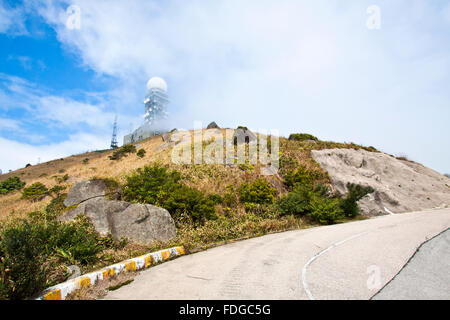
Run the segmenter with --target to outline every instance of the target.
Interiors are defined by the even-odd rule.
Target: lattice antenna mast
[[[118,148],[117,135],[117,114],[115,117],[113,128],[112,138],[111,141],[111,146],[110,144],[111,149],[116,149]]]

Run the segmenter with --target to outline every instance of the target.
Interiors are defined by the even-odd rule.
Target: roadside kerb
[[[66,296],[75,290],[88,287],[94,285],[97,281],[106,279],[123,272],[136,271],[148,268],[153,265],[185,254],[185,250],[183,246],[179,246],[150,253],[134,258],[129,259],[124,261],[104,268],[100,270],[89,273],[56,285],[45,290],[42,294],[37,297],[37,300],[65,300]]]

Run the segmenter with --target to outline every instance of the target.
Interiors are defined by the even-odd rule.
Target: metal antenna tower
[[[110,148],[112,149],[116,149],[118,148],[117,135],[117,116],[116,114],[113,127],[113,131],[112,136]]]

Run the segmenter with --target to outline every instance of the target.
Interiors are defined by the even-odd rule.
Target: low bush
[[[137,169],[135,173],[127,177],[127,181],[123,190],[123,199],[126,201],[142,203],[147,203],[163,207],[169,211],[171,215],[175,217],[184,212],[191,216],[194,221],[199,222],[204,222],[205,220],[215,218],[215,202],[196,189],[185,186],[180,183],[181,176],[179,172],[175,170],[170,171],[164,167],[154,163],[154,165]]]
[[[56,248],[57,248],[59,253],[65,253],[64,257],[69,260],[68,262],[84,265],[95,262],[97,259],[97,255],[102,249],[98,243],[100,238],[94,227],[84,215],[79,215],[74,221],[67,223],[58,223],[50,224],[47,228],[52,232],[48,235],[47,244],[47,250],[50,252]]]
[[[0,235],[0,299],[23,299],[37,293],[45,287],[46,283],[46,271],[44,265],[45,258],[43,254],[45,245],[45,240],[43,236],[45,231],[42,225],[34,225],[25,220],[21,222],[16,222],[2,228]]]
[[[302,215],[308,213],[310,208],[309,203],[310,203],[311,193],[307,188],[302,187],[299,185],[295,190],[287,194],[282,196],[278,201],[277,205],[281,214],[284,215],[292,214],[297,215]]]
[[[39,182],[37,182],[28,187],[23,189],[22,198],[25,199],[33,201],[39,201],[49,194],[49,189],[43,184]]]
[[[63,208],[61,204],[65,195],[61,196],[52,200],[45,210],[29,213],[26,219],[15,220],[0,225],[0,299],[27,299],[52,284],[52,277],[61,270],[60,266],[66,264],[86,265],[97,261],[99,252],[107,246],[102,243],[102,238],[95,230],[93,226],[85,216],[79,216],[74,221],[62,223],[58,221],[57,217]],[[59,280],[63,282],[66,276],[60,275]]]
[[[307,187],[312,188],[313,182],[314,182],[314,178],[310,171],[309,171],[303,166],[299,166],[295,171],[291,170],[286,173],[284,177],[285,183],[288,188],[292,190],[297,184],[300,185]]]
[[[293,190],[279,199],[277,205],[281,215],[296,215],[305,216],[305,215],[322,224],[331,224],[343,217],[344,212],[341,207],[341,198],[329,198],[329,190],[327,186],[320,185],[313,189],[309,186],[306,185],[296,184]]]
[[[52,220],[57,218],[63,210],[67,209],[66,208],[64,204],[64,201],[67,195],[68,194],[59,194],[58,196],[51,200],[49,204],[47,206],[44,212],[50,218],[46,218],[46,220]]]
[[[215,210],[215,205],[214,201],[204,196],[202,192],[192,188],[184,186],[180,186],[175,189],[168,197],[163,206],[170,212],[173,217],[176,217],[185,212],[190,215],[194,222],[204,222],[205,220],[216,219]]]
[[[366,195],[375,191],[372,187],[368,186],[365,187],[360,185],[354,184],[347,184],[348,194],[341,200],[340,205],[342,209],[347,217],[356,217],[359,213],[359,208],[357,202],[362,199]]]
[[[135,173],[127,177],[127,180],[123,192],[123,199],[130,202],[147,203],[162,206],[168,198],[169,194],[175,190],[180,185],[179,182],[181,178],[180,173],[174,170],[169,172],[165,167],[156,164],[137,169]]]
[[[118,149],[114,151],[112,156],[109,156],[109,159],[112,160],[118,160],[125,156],[126,156],[130,153],[136,153],[136,148],[134,145],[130,144],[126,145],[125,145]]]
[[[311,140],[316,141],[320,140],[318,138],[310,134],[304,133],[293,133],[292,135],[291,133],[288,139],[290,140],[299,141]]]
[[[143,158],[145,156],[146,152],[144,149],[140,149],[136,154],[138,157]]]
[[[215,204],[223,204],[224,200],[224,199],[221,195],[217,194],[210,194],[209,196],[208,194],[208,199],[212,201]]]
[[[336,198],[331,198],[323,197],[317,194],[313,194],[310,201],[309,206],[309,211],[308,216],[314,220],[322,224],[333,224],[337,220],[343,218],[344,212],[340,205],[340,199]]]
[[[57,184],[58,183],[62,183],[68,180],[69,179],[69,175],[67,173],[65,174],[64,175],[60,177],[56,177]]]
[[[15,176],[16,177],[12,177],[8,178],[7,179],[0,183],[0,194],[5,194],[18,190],[22,189],[25,185],[26,183],[20,180],[20,178]]]
[[[222,205],[229,208],[236,206],[239,201],[238,195],[236,193],[234,189],[235,188],[227,188],[227,192],[223,195],[223,200]]]
[[[259,178],[250,184],[246,183],[242,184],[239,190],[240,201],[245,205],[250,206],[253,204],[269,204],[273,203],[275,199],[276,191],[267,181],[261,178]]]

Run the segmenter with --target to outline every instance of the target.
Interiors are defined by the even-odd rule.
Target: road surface
[[[418,299],[422,300],[433,299],[450,300],[450,229],[447,230],[422,245],[403,268],[373,299],[395,300],[404,299]]]
[[[450,227],[450,209],[437,209],[426,211],[385,216],[342,224],[279,233],[237,242],[178,258],[139,273],[131,284],[124,286],[117,290],[109,292],[105,299],[361,299],[370,299],[400,272],[421,245]],[[387,286],[374,298],[389,299],[398,294]],[[416,297],[429,298],[437,292],[442,293],[441,287],[438,291],[430,290],[421,292]],[[449,262],[448,241],[439,245],[447,245],[446,256],[441,258]],[[397,277],[397,289],[404,286]],[[445,290],[450,293],[450,283],[447,281]],[[448,269],[438,271],[445,273],[448,280]],[[426,268],[424,272],[430,272],[434,269]],[[414,269],[420,273],[420,265]],[[416,287],[415,291],[420,291],[421,287]],[[428,278],[424,277],[426,283]]]

